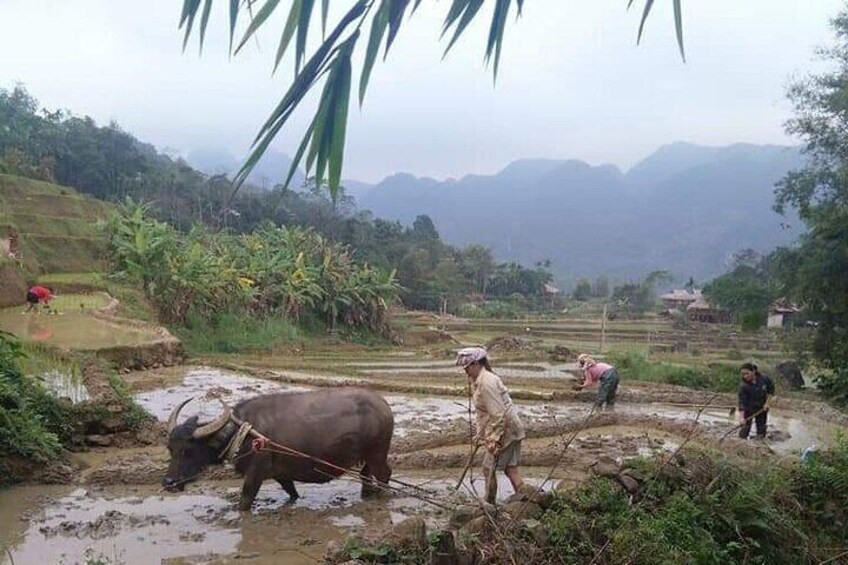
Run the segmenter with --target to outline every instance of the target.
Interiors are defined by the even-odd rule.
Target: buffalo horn
[[[231,411],[230,407],[226,407],[222,415],[214,421],[199,427],[194,431],[193,436],[196,439],[201,439],[209,436],[215,433],[225,426],[230,419]]]
[[[180,412],[184,406],[193,400],[193,397],[190,397],[175,407],[169,417],[168,424],[168,430],[169,434],[177,425],[177,420]]]

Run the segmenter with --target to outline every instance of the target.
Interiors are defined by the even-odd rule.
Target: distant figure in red
[[[29,289],[26,296],[27,305],[26,314],[36,308],[39,303],[43,304],[46,311],[50,310],[49,302],[53,297],[53,293],[49,288],[37,285]]]

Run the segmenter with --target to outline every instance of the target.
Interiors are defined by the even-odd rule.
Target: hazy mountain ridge
[[[528,263],[549,258],[559,278],[605,274],[620,278],[636,277],[655,269],[666,269],[680,277],[707,278],[723,272],[730,254],[748,246],[763,252],[792,241],[800,231],[796,219],[781,217],[772,210],[774,183],[802,163],[797,148],[771,145],[736,144],[724,147],[705,147],[679,142],[662,147],[625,173],[611,165],[594,166],[578,160],[529,159],[512,162],[495,175],[470,175],[457,180],[437,181],[400,173],[388,177],[360,197],[360,208],[371,210],[375,216],[410,222],[419,214],[429,214],[446,241],[457,244],[480,243],[491,247],[498,257]]]

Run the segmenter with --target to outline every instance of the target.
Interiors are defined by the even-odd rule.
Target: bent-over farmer
[[[458,353],[456,364],[462,367],[472,384],[473,394],[472,400],[476,411],[477,429],[474,439],[475,446],[483,445],[486,450],[483,462],[486,492],[486,500],[491,503],[495,502],[498,488],[495,471],[503,471],[516,491],[524,484],[518,468],[520,461],[522,440],[525,436],[525,430],[507,390],[502,381],[493,371],[488,359],[486,350],[481,347],[462,348]]]
[[[582,372],[583,381],[576,387],[580,389],[600,383],[595,403],[596,408],[602,408],[606,403],[606,408],[610,410],[614,409],[616,394],[619,382],[619,376],[614,366],[604,363],[596,361],[586,353],[578,355],[578,365]]]
[[[25,312],[29,312],[36,308],[39,303],[44,305],[45,312],[50,310],[49,302],[54,297],[51,289],[40,285],[36,285],[28,289],[26,296],[27,308]]]

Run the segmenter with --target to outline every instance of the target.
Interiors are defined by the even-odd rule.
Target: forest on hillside
[[[195,224],[214,231],[223,230],[238,234],[247,234],[269,222],[273,225],[304,228],[348,248],[354,260],[383,271],[395,271],[401,299],[406,307],[438,310],[444,306],[453,311],[469,296],[485,296],[495,301],[520,298],[525,306],[540,302],[543,286],[553,278],[544,261],[528,268],[516,262],[498,262],[489,248],[478,245],[458,247],[445,244],[430,217],[421,214],[408,227],[397,221],[377,219],[368,212],[357,211],[344,191],[335,202],[313,184],[302,191],[284,190],[281,186],[266,192],[247,184],[232,200],[233,184],[226,175],[206,175],[189,166],[183,159],[163,154],[113,123],[101,127],[89,116],[78,117],[67,111],[42,109],[26,88],[20,85],[0,93],[0,154],[0,172],[57,183],[103,200],[122,203],[128,199],[146,205],[149,215],[187,234]]]

